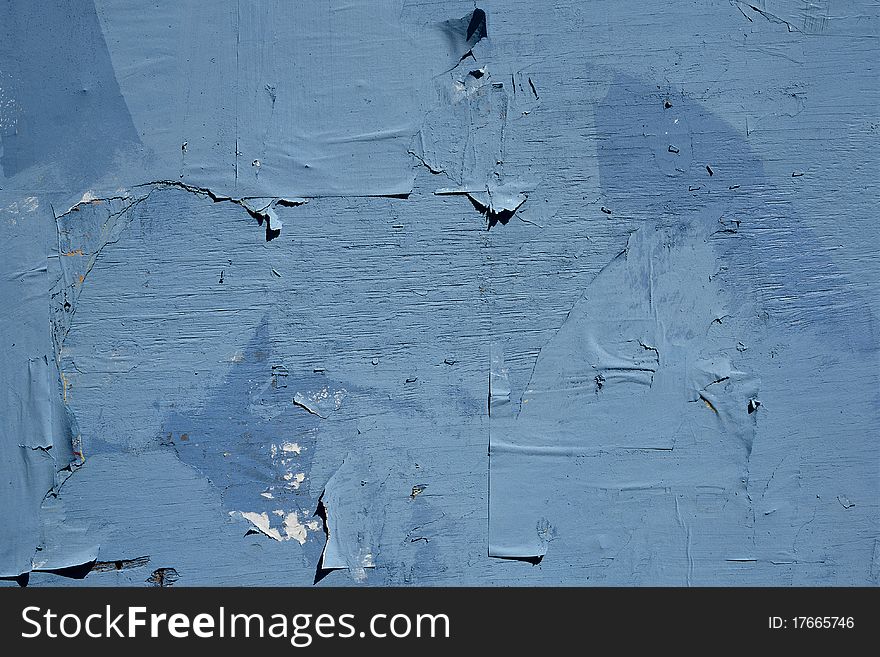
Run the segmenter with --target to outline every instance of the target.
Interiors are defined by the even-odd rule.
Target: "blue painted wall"
[[[147,9],[119,0],[10,2],[0,8],[0,228],[3,236],[0,425],[0,574],[3,584],[56,585],[877,585],[880,574],[877,503],[880,490],[877,221],[878,85],[876,67],[880,12],[872,2],[707,0],[676,3],[376,2],[162,2]]]

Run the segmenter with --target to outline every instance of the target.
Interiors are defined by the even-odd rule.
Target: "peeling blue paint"
[[[250,585],[877,585],[880,400],[878,396],[876,166],[878,85],[873,72],[880,15],[868,1],[847,8],[788,0],[657,3],[410,3],[163,2],[147,11],[116,0],[0,8],[0,232],[4,240],[0,296],[8,310],[0,319],[0,439],[6,458],[0,462],[0,575],[4,584],[125,586]]]

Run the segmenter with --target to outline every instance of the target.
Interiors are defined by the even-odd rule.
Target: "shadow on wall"
[[[8,2],[0,4],[0,61],[17,64],[15,74],[0,80],[4,95],[14,103],[8,118],[0,126],[1,153],[0,162],[4,177],[9,178],[37,164],[52,162],[58,166],[65,182],[72,188],[90,184],[110,168],[117,151],[141,143],[118,85],[113,67],[93,3],[68,0],[51,0],[40,4],[39,12],[30,3]]]

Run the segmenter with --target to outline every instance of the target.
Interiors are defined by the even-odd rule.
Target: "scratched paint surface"
[[[39,7],[16,1],[0,7],[0,231],[5,249],[1,267],[0,520],[0,584],[83,586],[286,585],[877,585],[880,580],[880,385],[877,198],[880,10],[869,2],[771,0],[664,3],[388,2],[160,2],[148,11],[119,0],[54,0]]]

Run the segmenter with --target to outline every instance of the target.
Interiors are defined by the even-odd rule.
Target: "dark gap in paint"
[[[466,34],[466,40],[470,43],[475,44],[483,38],[487,37],[487,31],[486,12],[480,8],[475,8],[471,15]]]
[[[528,81],[528,83],[534,96],[536,100],[540,98],[536,90],[536,88],[531,78],[529,76]]]
[[[5,581],[12,581],[16,582],[19,586],[23,588],[28,586],[30,573],[26,572],[16,576],[0,577],[0,580]]]
[[[264,214],[263,212],[254,210],[242,204],[241,205],[254,220],[255,218],[259,226],[263,226],[265,221],[266,242],[268,242],[280,236],[281,230],[272,228],[268,215]]]
[[[529,563],[535,566],[539,565],[542,561],[545,555],[537,555],[535,556],[531,556],[513,557],[509,556],[499,557],[493,557],[501,560],[512,561],[516,561]]]
[[[250,216],[257,221],[259,226],[262,226],[265,216],[261,213],[246,207],[247,206],[243,206]]]
[[[487,376],[487,416],[491,419],[492,399],[492,370],[491,366]],[[490,452],[491,450],[491,440],[490,442]]]
[[[265,212],[271,207],[271,203],[261,210],[254,210],[246,204],[247,198],[236,198],[218,195],[209,188],[195,186],[172,180],[158,180],[133,186],[137,188],[144,187],[172,187],[200,195],[207,196],[213,203],[230,202],[245,209],[251,217],[257,220],[259,226],[263,226],[264,220],[266,224],[266,242],[271,241],[280,235],[281,229],[272,229],[269,215]],[[275,199],[274,204],[289,207],[294,207],[302,204],[301,202],[284,199]]]
[[[91,570],[95,572],[109,572],[132,569],[142,567],[146,565],[150,562],[150,556],[146,555],[132,559],[125,559],[106,561],[95,561]]]
[[[434,167],[422,157],[413,150],[408,150],[408,153],[416,159],[432,173],[436,175],[444,173],[446,169],[438,168],[440,169]]]
[[[57,569],[41,569],[37,572],[45,572],[72,579],[84,579],[93,569],[96,562],[94,561],[90,561],[85,563]]]
[[[300,201],[293,201],[288,199],[280,198],[275,201],[276,206],[289,207],[296,207],[304,204]]]
[[[517,210],[502,209],[495,212],[489,207],[477,201],[468,194],[468,197],[475,209],[487,218],[488,224],[487,229],[491,229],[499,223],[506,226]]]
[[[329,542],[329,528],[326,508],[323,502],[323,493],[321,498],[319,498],[316,510],[313,516],[321,519],[325,536],[325,546],[320,556],[316,565],[316,569],[313,584],[317,584],[335,569],[327,569],[323,568],[324,549],[326,551],[326,543]]]
[[[176,568],[167,568],[159,568],[153,571],[150,577],[145,580],[145,582],[149,583],[153,586],[158,587],[171,587],[181,578]]]
[[[469,49],[460,59],[459,62],[461,62],[470,57],[474,59],[475,62],[477,58],[473,55],[473,51]]]
[[[441,24],[441,29],[446,33],[452,53],[461,53],[458,59],[458,64],[470,57],[476,60],[472,50],[479,41],[488,36],[487,17],[485,10],[475,8],[473,12],[460,18],[447,20]]]
[[[718,414],[718,411],[714,405],[707,397],[700,392],[699,397],[706,405],[706,406],[716,414]]]

